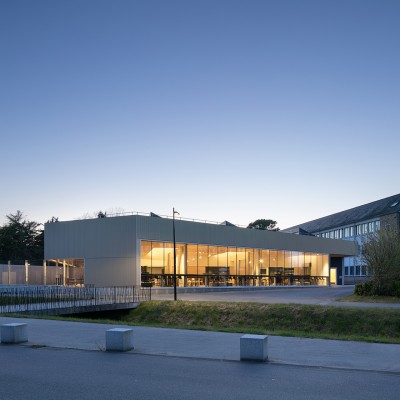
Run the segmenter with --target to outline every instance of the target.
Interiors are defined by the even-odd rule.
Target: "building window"
[[[373,222],[369,222],[368,225],[368,232],[370,233],[374,233],[375,229],[375,223]]]

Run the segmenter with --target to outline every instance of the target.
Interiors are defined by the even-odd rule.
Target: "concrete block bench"
[[[27,323],[10,323],[1,325],[1,343],[14,344],[18,343],[27,342],[28,340],[27,327]]]
[[[133,343],[133,329],[123,328],[114,328],[106,331],[106,351],[126,351],[130,350],[134,348]]]
[[[268,336],[264,335],[259,335],[247,334],[240,337],[240,360],[266,361],[268,358],[268,351],[267,347],[268,341]]]

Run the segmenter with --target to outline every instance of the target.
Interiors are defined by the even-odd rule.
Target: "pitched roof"
[[[359,222],[376,218],[385,215],[400,212],[400,193],[389,197],[334,214],[288,228],[282,230],[282,232],[291,233],[299,233],[299,230],[304,230],[310,233],[314,233],[328,230],[343,226],[354,224]]]

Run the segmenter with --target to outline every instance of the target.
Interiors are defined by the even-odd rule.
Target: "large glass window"
[[[262,259],[262,250],[258,249],[255,249],[254,252],[254,275],[260,275],[262,266],[263,268]]]
[[[287,285],[316,282],[329,275],[329,256],[312,253],[293,252],[289,251],[230,247],[195,244],[188,244],[176,243],[176,272],[179,286],[222,285]],[[172,286],[174,270],[173,250],[173,243],[168,242],[142,241],[141,250],[141,271],[143,284],[150,284],[156,286]],[[364,272],[360,269],[356,273],[361,274]]]
[[[205,274],[206,270],[209,265],[209,251],[208,246],[204,245],[198,245],[198,273],[200,276]]]
[[[246,275],[246,250],[242,248],[237,248],[237,259],[238,271],[238,275]]]
[[[263,250],[261,251],[260,266],[260,274],[265,275],[267,275],[269,272],[270,260],[270,254],[269,250]]]
[[[211,271],[215,271],[218,267],[218,247],[216,246],[208,246],[208,267],[206,267],[206,273],[211,273]]]
[[[142,255],[141,262],[141,269],[142,273],[148,273],[148,274],[152,273],[151,270],[152,256],[151,252],[152,248],[152,243],[150,242],[142,242],[142,246],[141,251]]]
[[[247,262],[246,275],[255,275],[254,266],[254,250],[252,249],[246,249],[246,256]]]
[[[236,249],[235,247],[231,247],[229,248],[228,249],[228,254],[227,261],[229,269],[231,275],[236,275],[237,273],[237,258]]]
[[[270,250],[270,269],[276,269],[278,266],[278,252],[275,250]]]
[[[168,274],[172,274],[174,273],[173,254],[173,243],[164,243],[164,255],[165,273]]]
[[[218,266],[220,269],[220,270],[224,269],[226,274],[228,266],[228,261],[227,257],[228,257],[227,247],[220,246],[219,245],[217,249],[218,255]]]
[[[291,270],[292,268],[292,253],[289,251],[285,251],[284,254],[284,268],[287,269]],[[293,273],[293,271],[289,271],[289,273]]]
[[[277,251],[278,263],[278,267],[283,268],[284,268],[285,262],[285,252],[283,251]]]
[[[187,245],[187,274],[192,274],[197,275],[198,273],[197,267],[198,261],[198,245]]]

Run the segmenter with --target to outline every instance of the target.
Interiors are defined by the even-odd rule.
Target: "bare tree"
[[[363,250],[362,254],[363,260],[367,268],[370,279],[372,294],[385,295],[392,295],[394,290],[400,283],[400,236],[396,230],[380,229],[375,235],[371,235],[363,244]]]

